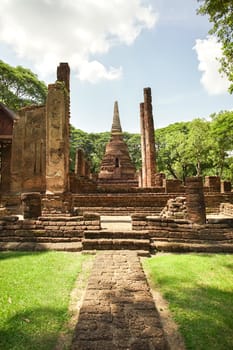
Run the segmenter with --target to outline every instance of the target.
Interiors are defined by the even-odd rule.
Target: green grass
[[[82,263],[91,257],[74,253],[54,252],[33,253],[17,252],[7,252],[5,253],[0,253],[0,349],[8,350],[9,349],[26,350],[53,349],[56,343],[58,334],[63,328],[70,316],[68,311],[68,307],[70,299],[70,294],[78,275],[82,270]]]
[[[170,305],[170,309],[173,317],[180,327],[180,331],[184,338],[187,349],[192,350],[227,350],[233,349],[233,255],[213,254],[182,254],[180,255],[160,255],[144,260],[143,265],[149,274],[154,287],[159,289]]]

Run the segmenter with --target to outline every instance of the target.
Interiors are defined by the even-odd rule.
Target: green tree
[[[212,120],[210,124],[211,128],[210,131],[213,144],[213,150],[212,154],[213,162],[213,166],[215,173],[224,178],[233,181],[232,167],[233,169],[233,111],[223,111],[217,114],[214,114],[211,116]]]
[[[189,132],[187,142],[186,155],[190,161],[196,169],[196,175],[200,177],[203,173],[203,170],[209,166],[208,159],[209,161],[209,155],[212,143],[210,137],[210,126],[208,121],[198,118],[193,120],[193,121],[189,123]]]
[[[38,105],[40,104],[44,104],[45,102],[47,92],[47,88],[44,82],[39,81],[37,76],[28,69],[21,67],[22,66],[13,67],[4,62],[0,60],[0,101],[8,107],[13,110],[17,110],[27,105],[34,104]]]
[[[229,90],[230,93],[233,93],[233,0],[198,0],[201,4],[198,10],[198,14],[204,15],[208,15],[211,23],[213,23],[213,26],[209,32],[209,33],[217,36],[218,41],[222,44],[223,56],[221,60],[221,71],[225,73],[231,83]]]
[[[155,130],[155,139],[157,151],[157,164],[159,172],[164,172],[168,177],[172,177],[177,179],[181,179],[184,181],[185,177],[193,173],[193,169],[189,155],[187,151],[187,146],[189,130],[189,123],[180,122],[180,123],[171,124],[167,127],[160,129]]]

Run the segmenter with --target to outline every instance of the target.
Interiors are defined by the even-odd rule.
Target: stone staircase
[[[138,250],[140,255],[149,255],[150,251],[150,240],[144,233],[131,231],[125,232],[106,231],[87,231],[84,233],[84,237],[82,241],[83,251],[85,252],[89,251],[106,250],[124,250],[122,249],[131,250]]]
[[[95,252],[99,250],[136,250],[140,256],[150,256],[150,240],[147,233],[142,231],[133,231],[131,227],[131,218],[124,216],[117,216],[113,217],[109,216],[101,216],[101,230],[88,230],[84,232],[84,236],[82,242],[83,252]]]

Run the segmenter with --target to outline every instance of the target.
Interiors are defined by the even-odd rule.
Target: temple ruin
[[[90,173],[90,166],[87,155],[81,150],[77,148],[74,173],[70,171],[69,164],[70,160],[69,131],[70,109],[70,70],[67,63],[61,63],[57,69],[57,79],[55,83],[48,86],[47,100],[45,106],[28,106],[14,113],[0,103],[0,249],[42,250],[47,249],[67,250],[134,249],[143,253],[152,253],[159,250],[174,251],[233,251],[232,237],[233,231],[233,193],[229,182],[223,181],[217,176],[207,176],[204,181],[198,177],[187,178],[185,184],[175,179],[167,179],[165,175],[157,172],[151,88],[144,88],[144,102],[140,104],[140,111],[142,169],[140,176],[132,163],[127,146],[124,142],[117,101],[115,101],[110,140],[109,139],[97,178]],[[117,221],[114,230],[104,228],[102,217],[111,216],[113,222],[120,214],[123,218],[121,222]],[[124,229],[126,220],[130,224]]]
[[[126,142],[123,140],[123,136],[119,114],[118,103],[117,100],[114,104],[114,110],[112,126],[111,131],[111,136],[110,140],[106,146],[106,150],[101,164],[100,171],[98,175],[98,183],[106,187],[112,186],[127,187],[137,187],[138,183],[136,179],[136,171],[135,167],[132,163]]]

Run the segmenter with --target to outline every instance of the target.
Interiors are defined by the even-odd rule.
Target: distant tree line
[[[188,122],[178,122],[155,131],[155,135],[157,166],[157,171],[165,173],[168,178],[174,178],[184,180],[185,177],[192,176],[219,175],[223,179],[233,181],[233,111],[223,111],[219,113],[211,115],[208,120],[198,118]],[[110,132],[94,133],[87,133],[71,126],[71,168],[74,169],[75,153],[77,148],[83,149],[87,158],[90,162],[92,172],[98,172],[105,150],[106,144],[110,138]],[[141,169],[141,155],[140,134],[123,133],[124,138],[128,146],[131,158],[137,169]]]

